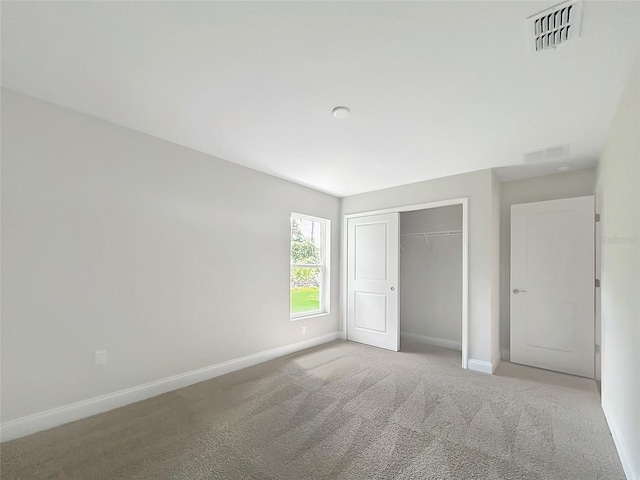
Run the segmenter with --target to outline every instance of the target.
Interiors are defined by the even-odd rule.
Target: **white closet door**
[[[516,205],[512,205],[511,256],[511,361],[519,363],[592,378],[594,374],[594,230],[595,218],[593,197],[576,198]]]
[[[398,351],[400,346],[399,331],[398,279],[399,273],[399,212],[365,217],[352,218],[348,220],[347,242],[348,250],[348,260],[347,339],[391,350]]]

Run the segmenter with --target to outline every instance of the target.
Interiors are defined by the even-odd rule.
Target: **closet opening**
[[[451,358],[451,351],[463,352],[463,265],[464,261],[463,226],[463,204],[450,205],[400,212],[400,225],[399,300],[401,351],[411,350],[415,343],[423,344],[450,350],[441,352],[444,358]]]
[[[342,273],[343,286],[343,331],[347,340],[395,351],[416,351],[416,346],[424,348],[420,344],[447,349],[442,351],[449,359],[461,359],[461,367],[467,370],[469,358],[469,291],[468,287],[469,265],[469,228],[468,198],[456,198],[427,203],[401,206],[378,210],[347,214],[343,218]]]

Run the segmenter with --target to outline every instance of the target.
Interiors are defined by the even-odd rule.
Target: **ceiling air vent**
[[[559,45],[564,43],[579,36],[582,10],[582,0],[569,0],[527,18],[528,32],[528,41],[530,49],[537,52],[555,48]]]
[[[524,163],[535,163],[554,160],[563,159],[568,157],[569,151],[569,144],[561,145],[547,148],[547,149],[530,152],[523,155]]]

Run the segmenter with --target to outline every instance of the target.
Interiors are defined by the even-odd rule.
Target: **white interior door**
[[[594,232],[595,218],[593,196],[516,205],[511,207],[511,361],[519,363],[592,378],[594,374],[594,293],[595,288],[594,265]]]
[[[399,262],[399,212],[348,219],[347,244],[348,249],[347,304],[347,339],[395,351],[399,351],[399,315],[398,292]]]

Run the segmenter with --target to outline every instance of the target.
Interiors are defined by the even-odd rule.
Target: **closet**
[[[461,351],[462,331],[462,239],[463,217],[461,204],[414,211],[402,212],[400,219],[400,324],[401,338]]]

